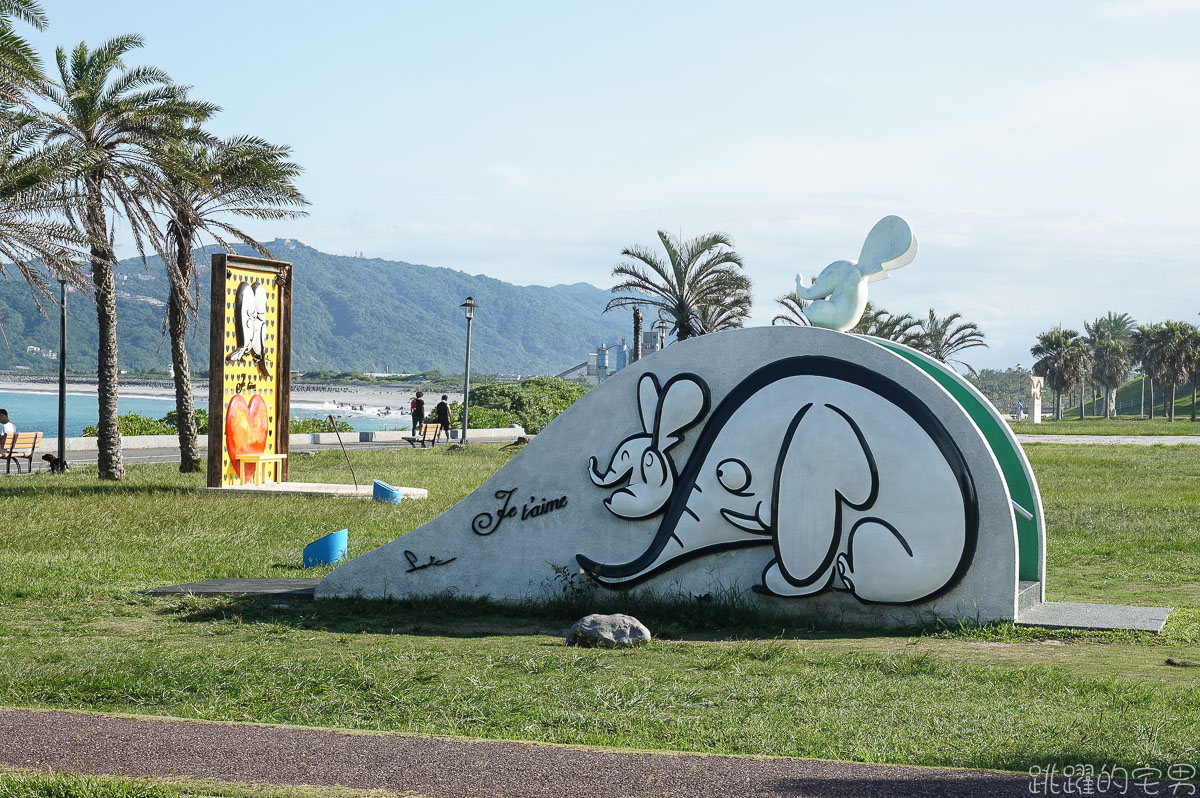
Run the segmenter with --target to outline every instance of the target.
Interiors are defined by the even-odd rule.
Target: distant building
[[[630,364],[630,350],[623,338],[620,343],[611,345],[604,343],[599,346],[596,351],[588,355],[584,377],[590,384],[598,384]]]

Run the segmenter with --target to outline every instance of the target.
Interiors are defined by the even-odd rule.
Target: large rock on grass
[[[651,640],[651,634],[647,627],[634,617],[623,614],[590,614],[579,620],[572,626],[566,640],[567,644],[589,647],[597,646],[610,647],[627,647],[643,644]]]

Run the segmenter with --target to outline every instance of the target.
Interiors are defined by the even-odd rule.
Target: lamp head
[[[473,319],[475,309],[480,306],[474,301],[473,297],[468,296],[465,302],[459,306],[464,309],[465,317],[469,320]]]

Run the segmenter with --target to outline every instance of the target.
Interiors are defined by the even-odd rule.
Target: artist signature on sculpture
[[[456,560],[458,557],[453,557],[443,560],[437,559],[435,556],[431,555],[428,562],[420,563],[418,556],[412,550],[404,550],[404,556],[410,566],[405,572],[412,572],[435,566],[445,565]]]
[[[495,513],[483,512],[476,515],[472,521],[471,528],[474,533],[481,536],[490,535],[497,531],[506,519],[515,517],[520,511],[520,520],[524,521],[566,507],[569,499],[565,496],[554,499],[543,498],[539,501],[536,496],[531,496],[528,502],[519,507],[513,502],[513,497],[518,488],[495,491],[494,497],[502,502]]]

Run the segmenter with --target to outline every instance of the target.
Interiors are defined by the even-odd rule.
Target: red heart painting
[[[236,394],[227,405],[225,429],[226,445],[233,465],[236,471],[239,457],[246,454],[260,454],[265,451],[268,431],[268,413],[266,404],[260,395],[255,394],[248,403],[242,395]],[[254,473],[255,464],[248,464],[245,475],[248,480]]]

